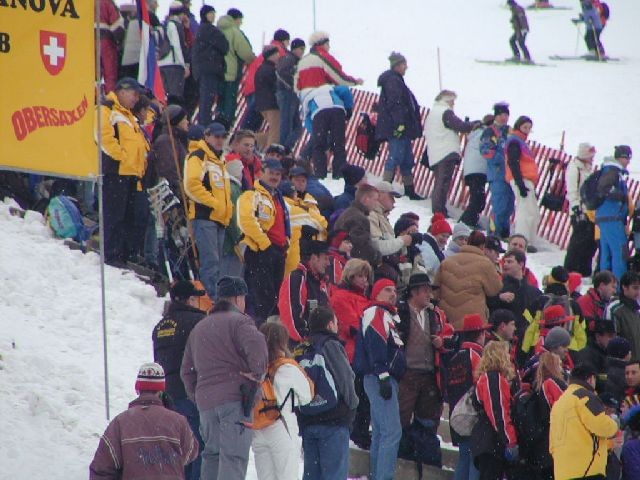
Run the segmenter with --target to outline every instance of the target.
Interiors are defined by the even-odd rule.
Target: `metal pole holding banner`
[[[437,47],[437,57],[438,73],[439,89],[441,92],[443,88],[442,85],[441,63],[440,49],[441,48]]]
[[[316,0],[312,0],[312,11],[313,25],[313,29],[314,33],[317,29],[316,18]]]
[[[99,31],[100,8],[100,2],[96,2],[95,7],[94,31],[95,53],[95,60],[96,64],[95,73],[95,87],[97,118],[96,128],[97,154],[97,159],[99,168],[98,183],[99,234],[100,248],[100,272],[101,294],[102,329],[103,339],[103,353],[105,396],[105,411],[107,420],[110,420],[110,404],[109,385],[108,362],[108,353],[106,311],[105,270],[104,218],[103,177],[101,157],[102,150],[101,131],[101,73],[100,30]]]

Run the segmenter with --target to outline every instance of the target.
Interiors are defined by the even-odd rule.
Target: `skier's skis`
[[[555,67],[555,65],[542,63],[530,62],[519,62],[512,60],[506,59],[508,60],[496,60],[478,59],[474,59],[478,63],[491,65],[508,66],[518,66],[541,67]]]
[[[581,55],[577,56],[565,55],[550,55],[549,58],[551,60],[556,60],[560,61],[569,60],[582,60],[596,62],[617,62],[621,61],[621,58],[617,57],[603,56],[601,59],[594,55]]]

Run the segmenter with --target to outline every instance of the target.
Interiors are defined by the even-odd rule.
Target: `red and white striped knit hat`
[[[149,362],[142,365],[139,370],[135,385],[136,392],[147,391],[157,392],[165,390],[165,374],[161,365],[153,362]]]

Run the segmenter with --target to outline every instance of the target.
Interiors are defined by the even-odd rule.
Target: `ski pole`
[[[575,52],[575,56],[578,56],[579,43],[581,31],[580,29],[580,25],[579,23],[575,23],[577,34],[576,39]]]

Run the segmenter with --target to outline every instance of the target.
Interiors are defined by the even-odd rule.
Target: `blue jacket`
[[[345,112],[352,111],[354,104],[354,98],[348,86],[336,86],[327,85],[315,89],[301,97],[304,116],[304,125],[308,132],[312,132],[313,119],[319,111],[329,108],[342,108]]]
[[[584,21],[588,29],[590,30],[592,25],[595,30],[602,30],[603,26],[601,21],[600,14],[599,10],[594,6],[591,0],[581,0],[582,13],[581,17]]]
[[[343,193],[338,196],[334,198],[334,207],[336,211],[341,209],[343,210],[349,207],[355,201],[355,197],[356,187],[352,185],[345,185]]]
[[[508,135],[509,126],[505,125],[501,127],[493,125],[486,128],[483,132],[480,141],[480,152],[488,162],[487,169],[487,179],[489,182],[505,180],[505,147]]]
[[[364,311],[361,321],[361,330],[358,337],[354,362],[354,371],[363,375],[372,374],[377,376],[387,373],[398,380],[402,377],[406,368],[406,363],[404,351],[404,346],[397,329],[400,319],[395,308],[387,304],[375,303]]]
[[[604,196],[605,200],[602,204],[596,211],[596,223],[612,221],[620,221],[625,222],[629,213],[628,198],[628,187],[626,181],[626,177],[629,173],[619,163],[609,160],[603,164],[602,171],[597,185],[598,193]]]
[[[318,203],[318,207],[322,215],[328,220],[335,209],[334,204],[334,200],[330,191],[315,177],[312,176],[308,177],[307,192],[313,196]]]
[[[634,480],[640,478],[640,439],[632,437],[626,441],[622,449],[623,475],[623,480]]]

